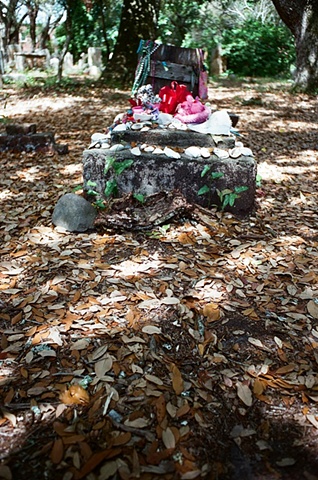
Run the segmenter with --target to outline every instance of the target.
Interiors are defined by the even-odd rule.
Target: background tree
[[[59,0],[60,5],[64,8],[65,12],[65,20],[64,24],[65,28],[65,36],[63,46],[60,53],[59,58],[57,77],[58,82],[60,83],[62,79],[63,69],[63,64],[65,56],[69,49],[73,33],[73,24],[72,20],[74,13],[80,2],[80,0]]]
[[[24,0],[27,9],[29,21],[29,31],[31,40],[32,48],[33,52],[36,48],[37,39],[36,32],[37,16],[38,16],[41,0]]]
[[[169,1],[162,2],[158,25],[158,33],[163,43],[169,43],[178,46],[182,46],[186,38],[190,31],[200,30],[200,26],[205,9],[205,5],[211,2],[196,0],[171,0]]]
[[[113,55],[103,76],[107,79],[120,79],[125,83],[133,81],[137,60],[137,50],[141,39],[148,40],[155,40],[157,36],[157,31],[158,19],[160,8],[160,0],[132,0],[134,1],[124,0],[122,10],[117,41],[114,50]]]
[[[295,85],[309,92],[316,92],[318,89],[318,0],[273,0],[275,6],[279,15],[290,30],[294,36],[296,49],[296,62]]]
[[[43,20],[39,26],[40,30],[38,41],[39,49],[46,49],[51,47],[50,42],[50,38],[52,33],[56,28],[62,19],[64,14],[64,9],[54,0],[46,1],[41,5],[41,11]]]
[[[7,49],[8,45],[15,44],[19,43],[19,35],[21,26],[23,22],[27,16],[27,12],[21,14],[21,8],[24,3],[19,0],[10,0],[6,2],[0,0],[0,19],[4,25],[5,28],[4,45],[5,54],[7,54]]]

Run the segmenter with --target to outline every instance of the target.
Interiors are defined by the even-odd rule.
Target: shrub
[[[223,34],[222,39],[223,48],[227,61],[227,67],[230,72],[240,76],[269,77],[285,77],[289,76],[291,67],[295,58],[295,50],[293,38],[290,32],[283,24],[263,23],[258,20],[251,19],[246,21],[245,23],[232,29],[226,29]]]

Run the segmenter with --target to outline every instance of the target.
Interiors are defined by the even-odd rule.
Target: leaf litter
[[[49,113],[51,95],[11,89],[6,112],[14,122],[36,122],[42,129],[53,131],[71,148],[67,156],[3,153],[0,160],[2,175],[1,209],[0,308],[1,459],[0,474],[2,478],[95,479],[186,479],[197,478],[220,479],[252,478],[313,479],[317,477],[318,393],[317,193],[315,189],[317,137],[317,100],[303,95],[292,95],[273,84],[263,91],[261,105],[248,105],[248,97],[258,95],[256,84],[220,85],[209,90],[214,107],[235,110],[240,117],[240,131],[257,157],[262,184],[257,191],[257,209],[249,218],[238,219],[227,213],[204,213],[204,221],[182,218],[150,232],[133,232],[98,228],[83,234],[72,234],[53,227],[50,219],[57,199],[81,183],[81,155],[92,134],[111,124],[115,109],[119,113],[126,109],[130,93],[80,88],[76,95],[61,94],[60,107]],[[43,101],[47,108],[39,111],[38,102]]]

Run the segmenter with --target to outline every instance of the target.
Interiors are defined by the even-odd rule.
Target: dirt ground
[[[290,85],[249,80],[211,83],[208,96],[213,110],[224,108],[239,115],[238,130],[244,145],[251,148],[258,163],[258,184],[255,213],[241,220],[228,213],[212,212],[205,223],[186,217],[146,232],[97,228],[85,233],[71,233],[52,226],[51,217],[58,198],[82,184],[82,152],[90,143],[91,134],[107,129],[116,115],[129,109],[130,91],[111,90],[99,85],[77,84],[67,89],[18,88],[8,84],[0,92],[0,119],[4,133],[5,122],[36,123],[38,132],[54,132],[57,143],[69,145],[69,154],[0,153],[0,318],[1,340],[0,363],[0,478],[19,480],[193,479],[226,480],[318,480],[318,296],[317,199],[318,113],[316,97],[290,93]]]

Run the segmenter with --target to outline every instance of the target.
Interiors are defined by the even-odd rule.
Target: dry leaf
[[[163,385],[163,381],[158,377],[150,374],[146,374],[145,377],[148,381],[160,386],[161,385]]]
[[[90,400],[90,398],[88,392],[81,386],[77,384],[76,385],[72,385],[67,389],[66,389],[62,392],[61,393],[59,397],[62,403],[67,404],[65,405],[78,404],[88,404]]]
[[[147,419],[143,418],[136,418],[138,419],[131,420],[127,420],[123,423],[127,426],[135,428],[139,428],[141,429],[146,427],[147,425],[148,427],[149,422]]]
[[[171,429],[168,427],[167,429],[162,432],[162,440],[164,444],[167,449],[174,449],[176,444],[174,435]]]
[[[179,395],[183,392],[184,388],[184,382],[180,371],[176,365],[174,364],[173,363],[171,367],[172,379],[172,385],[174,390],[177,395]]]
[[[215,321],[220,319],[220,312],[218,304],[213,303],[209,303],[205,305],[204,306],[202,310],[203,315],[208,318],[209,321]]]
[[[295,370],[296,365],[294,364],[289,364],[285,366],[278,369],[277,369],[275,373],[281,375],[288,373],[289,373]]]
[[[53,447],[50,454],[50,458],[53,464],[58,464],[62,461],[64,454],[64,447],[63,442],[61,438],[58,438],[58,439],[54,441]]]
[[[147,325],[142,328],[142,332],[148,334],[158,334],[162,333],[161,328],[158,327],[154,325]]]
[[[252,393],[248,385],[244,384],[240,382],[237,382],[237,392],[238,396],[246,406],[251,406],[253,402]]]
[[[10,421],[13,427],[16,427],[17,423],[17,419],[15,415],[11,413],[4,409],[2,409],[2,413],[3,417]]]
[[[12,473],[10,469],[7,465],[0,465],[0,478],[3,480],[12,480]]]
[[[264,382],[257,378],[255,378],[253,386],[253,393],[256,395],[260,395],[264,392],[265,388]]]
[[[314,300],[310,300],[307,304],[307,308],[308,312],[313,318],[318,319],[318,305]]]
[[[306,415],[307,420],[317,429],[318,429],[318,420],[315,415],[309,414],[310,415]]]
[[[106,373],[110,371],[111,370],[113,365],[113,361],[110,355],[107,355],[106,358],[103,359],[95,363],[94,369],[97,377],[100,378],[104,377]]]
[[[165,297],[161,299],[161,303],[165,304],[166,305],[175,305],[180,303],[180,300],[178,298],[174,297]]]

